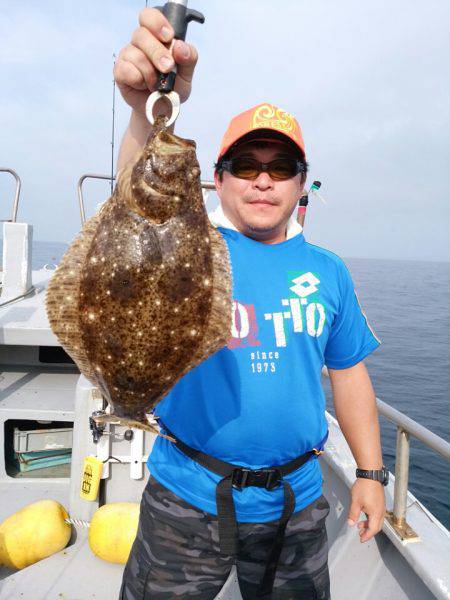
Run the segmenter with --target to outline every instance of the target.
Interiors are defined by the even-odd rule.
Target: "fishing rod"
[[[318,192],[322,184],[319,180],[315,180],[311,186],[308,192],[301,197],[298,204],[297,217],[297,221],[303,228],[305,219],[307,207],[309,202],[309,195],[311,194],[318,197],[324,204],[326,202]]]
[[[113,81],[112,104],[112,123],[111,146],[111,182],[110,180],[111,195],[113,194],[114,178],[114,156],[115,134],[115,98],[116,84],[114,76]],[[113,53],[113,66],[114,68],[116,55]]]

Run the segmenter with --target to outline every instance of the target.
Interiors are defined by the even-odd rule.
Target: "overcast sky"
[[[449,187],[450,86],[448,73],[450,10],[449,0],[365,0],[254,0],[242,1],[195,0],[188,5],[205,13],[206,24],[191,23],[187,39],[198,47],[200,57],[192,94],[177,122],[177,134],[197,140],[202,178],[210,178],[219,142],[231,116],[263,101],[274,103],[295,115],[302,126],[311,168],[309,181],[320,178],[327,206],[313,200],[307,214],[305,238],[345,257],[439,260],[449,260]],[[112,57],[129,39],[145,0],[14,1],[0,0],[0,165],[17,170],[23,183],[18,220],[33,223],[36,240],[69,242],[81,226],[75,186],[82,173],[110,173],[112,74]],[[0,173],[0,218],[10,218],[14,187],[8,176]],[[110,193],[107,183],[87,182],[85,192],[88,214]],[[118,95],[116,115],[116,152],[130,112]]]

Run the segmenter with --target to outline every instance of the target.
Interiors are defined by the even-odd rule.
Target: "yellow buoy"
[[[91,521],[89,531],[89,541],[90,547],[93,553],[100,558],[109,562],[124,564],[126,563],[133,543],[136,536],[138,524],[140,507],[138,503],[118,502],[104,505],[97,510],[94,514]]]
[[[71,525],[64,522],[68,515],[63,506],[54,500],[42,500],[29,505],[10,516],[0,524],[0,563],[11,568],[22,569],[65,548],[69,541],[71,534]]]

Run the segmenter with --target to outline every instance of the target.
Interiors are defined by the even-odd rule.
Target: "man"
[[[381,471],[382,459],[375,398],[363,359],[379,345],[359,306],[347,268],[335,254],[307,243],[293,214],[305,184],[307,166],[300,127],[292,116],[271,105],[262,104],[233,118],[221,144],[215,171],[215,182],[221,205],[210,218],[219,229],[229,248],[233,277],[233,324],[229,346],[222,349],[181,379],[156,409],[164,428],[177,438],[177,444],[159,437],[149,460],[151,476],[143,495],[138,533],[126,568],[120,597],[126,600],[141,598],[213,598],[218,594],[235,563],[243,598],[330,598],[325,520],[331,508],[322,493],[322,477],[317,457],[326,437],[325,403],[320,378],[323,363],[329,367],[336,416],[360,469]],[[195,48],[178,40],[172,47],[173,57],[166,48],[174,33],[163,15],[157,10],[145,9],[130,44],[121,51],[114,72],[123,97],[133,108],[129,127],[122,143],[118,168],[123,167],[144,143],[151,128],[145,117],[145,102],[156,81],[156,70],[167,72],[177,63],[178,71],[175,87],[184,102],[188,97],[197,55]],[[362,510],[369,518],[358,523],[361,543],[371,539],[381,528],[385,511],[384,490],[379,480],[358,478],[351,489],[349,524],[355,524]]]

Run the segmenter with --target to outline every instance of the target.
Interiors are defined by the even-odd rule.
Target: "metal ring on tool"
[[[153,125],[155,121],[153,114],[154,105],[160,98],[164,98],[171,104],[172,110],[171,115],[166,124],[166,127],[168,127],[175,122],[179,115],[180,109],[180,100],[179,96],[177,92],[172,91],[167,93],[157,92],[153,92],[149,97],[146,104],[146,116],[150,123]]]

